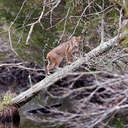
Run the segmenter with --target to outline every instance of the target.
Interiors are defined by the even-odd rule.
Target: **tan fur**
[[[59,66],[65,56],[67,60],[68,65],[69,64],[71,63],[71,56],[73,53],[74,52],[78,52],[79,50],[79,44],[83,42],[82,38],[80,36],[78,37],[72,37],[72,39],[66,42],[62,43],[55,48],[50,51],[47,55],[46,58],[48,62],[47,68],[47,72],[48,74],[50,69],[51,71],[51,69],[56,68],[56,69],[60,67]],[[52,62],[52,65],[50,65],[50,62]]]

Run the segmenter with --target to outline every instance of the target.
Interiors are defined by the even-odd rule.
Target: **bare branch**
[[[64,19],[65,19],[63,32],[62,33],[60,38],[58,42],[59,44],[62,39],[64,35],[66,28],[66,26],[69,14],[71,7],[69,7],[66,15]]]
[[[26,40],[26,45],[29,45],[29,41],[31,37],[32,32],[35,25],[35,24],[40,23],[41,20],[43,16],[45,9],[45,4],[46,0],[44,0],[44,4],[43,9],[38,19],[38,20],[31,24],[31,26]]]
[[[78,26],[79,25],[82,18],[82,17],[85,13],[88,8],[89,7],[90,7],[91,4],[95,2],[95,0],[94,0],[88,4],[88,6],[86,6],[81,15],[75,27],[73,32],[69,38],[70,39],[74,34]]]
[[[104,41],[104,12],[102,13],[101,22],[101,43],[105,42]],[[104,0],[102,0],[102,12],[104,9]]]
[[[14,24],[19,16],[24,6],[27,1],[28,0],[24,0],[24,2],[23,2],[21,7],[18,13],[13,22],[11,22],[11,25],[10,25],[8,30],[9,40],[11,50],[15,53],[16,56],[18,56],[18,54],[13,47],[11,36],[11,29]]]

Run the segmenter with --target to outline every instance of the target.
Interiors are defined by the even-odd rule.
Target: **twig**
[[[34,71],[46,71],[43,69],[39,69],[29,68],[22,65],[24,63],[16,63],[18,64],[12,63],[8,63],[10,64],[5,63],[4,64],[0,64],[0,67],[7,66],[11,67],[15,67],[27,70]]]
[[[31,26],[26,40],[26,45],[29,45],[29,41],[31,37],[32,32],[35,25],[35,24],[40,23],[44,13],[45,9],[45,5],[43,7],[43,9],[38,19],[38,20],[31,24]],[[44,4],[45,4],[46,1],[47,0],[44,0]]]
[[[11,22],[11,25],[10,25],[8,30],[9,40],[11,50],[15,53],[16,56],[18,56],[18,54],[13,47],[12,43],[11,34],[11,29],[14,24],[16,21],[22,10],[24,6],[27,1],[28,0],[24,0],[24,2],[23,2],[21,7],[18,13],[13,22]]]
[[[91,4],[95,2],[95,0],[94,0],[88,4],[88,6],[86,6],[81,15],[75,27],[73,32],[69,38],[70,39],[74,34],[78,26],[79,25],[82,18],[82,17],[88,8],[89,7],[90,7]]]
[[[101,22],[101,43],[105,42],[104,41],[104,12],[102,13]],[[102,10],[104,10],[104,0],[102,0],[103,4],[102,2]]]
[[[29,40],[30,40],[33,29],[36,24],[39,23],[41,24],[41,21],[42,17],[43,17],[46,5],[45,2],[46,4],[46,0],[44,0],[44,4],[43,9],[40,16],[39,16],[38,20],[33,23],[29,24],[31,26],[26,40],[26,45],[29,45]],[[57,0],[53,3],[55,4],[50,11],[50,12],[54,12],[52,11],[60,4],[61,0]],[[47,15],[49,13],[48,11]],[[41,26],[42,26],[43,25],[41,25]]]
[[[66,28],[67,21],[68,17],[71,7],[70,6],[65,17],[64,28],[60,38],[58,42],[58,45],[62,39],[62,38],[64,35]]]

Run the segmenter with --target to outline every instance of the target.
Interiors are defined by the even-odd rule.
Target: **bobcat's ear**
[[[83,37],[79,36],[78,35],[77,40],[81,40],[82,38]]]
[[[75,36],[73,36],[72,39],[73,42],[76,42],[77,41]]]
[[[78,36],[77,39],[77,41],[81,43],[82,41],[83,43],[83,38],[80,36]]]

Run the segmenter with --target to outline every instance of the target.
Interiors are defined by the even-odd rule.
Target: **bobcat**
[[[48,64],[46,68],[47,69],[47,73],[49,74],[49,70],[54,69],[54,68],[58,69],[60,64],[65,56],[67,60],[68,65],[69,64],[71,63],[71,55],[75,52],[79,52],[79,45],[83,42],[83,38],[82,40],[81,36],[77,37],[73,36],[75,37],[72,37],[72,39],[66,42],[62,43],[55,48],[53,49],[47,54],[46,59],[48,62]],[[52,65],[50,65],[50,62],[52,62]]]

